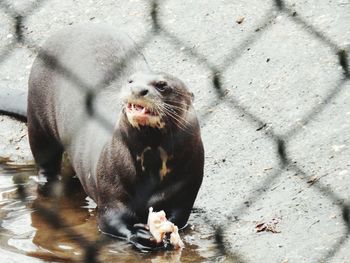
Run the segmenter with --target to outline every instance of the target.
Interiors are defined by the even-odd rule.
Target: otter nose
[[[148,89],[142,89],[139,91],[139,95],[141,96],[144,96],[148,94]]]
[[[135,86],[131,88],[133,96],[134,95],[143,97],[146,96],[149,92],[149,91],[147,87],[135,87]]]

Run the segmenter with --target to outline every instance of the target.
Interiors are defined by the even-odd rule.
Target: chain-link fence
[[[269,193],[268,192],[285,171],[292,172],[304,181],[306,185],[310,185],[320,196],[324,196],[342,211],[342,219],[346,227],[342,235],[323,253],[315,260],[326,262],[330,260],[341,250],[348,240],[350,229],[350,208],[343,196],[339,195],[328,184],[324,184],[304,167],[297,163],[289,154],[293,139],[299,134],[304,132],[306,128],[342,94],[348,86],[350,75],[348,61],[348,51],[334,40],[311,23],[295,10],[295,5],[279,0],[272,1],[271,6],[259,15],[259,24],[255,26],[253,31],[239,40],[237,45],[218,63],[213,63],[195,47],[168,28],[166,19],[161,15],[166,9],[167,1],[149,1],[150,28],[144,36],[136,43],[139,50],[143,50],[154,41],[160,39],[181,52],[186,61],[191,61],[196,67],[205,68],[211,78],[211,88],[215,95],[210,97],[211,103],[204,108],[210,110],[198,110],[202,127],[209,130],[218,128],[211,128],[209,121],[213,114],[218,114],[216,109],[222,105],[226,105],[245,122],[249,123],[251,129],[262,133],[274,145],[267,150],[277,152],[276,166],[271,173],[258,183],[258,187],[248,192],[244,202],[240,205],[230,207],[225,219],[221,218],[219,222],[205,215],[206,220],[215,233],[215,241],[217,250],[228,259],[239,262],[245,262],[245,255],[234,247],[227,236],[228,230],[239,214],[240,218],[251,209],[252,205]],[[282,132],[276,132],[270,120],[265,119],[259,115],[257,111],[244,105],[238,96],[229,92],[224,76],[230,68],[235,66],[239,60],[249,56],[246,51],[258,43],[279,22],[281,17],[287,17],[289,22],[295,24],[299,33],[308,35],[315,42],[319,43],[329,50],[328,55],[338,58],[339,76],[328,88],[315,106],[311,106],[294,125]],[[0,63],[5,63],[16,49],[26,49],[34,54],[38,51],[40,45],[25,35],[29,30],[26,23],[48,0],[31,2],[29,6],[23,9],[17,10],[10,1],[0,1],[1,14],[8,17],[12,24],[13,31],[7,33],[14,35],[14,41],[1,46],[0,54]],[[85,262],[95,262],[100,248],[111,240],[104,237],[95,242],[90,241],[74,231],[56,211],[37,204],[33,206],[52,227],[66,229],[66,235],[85,249]],[[86,99],[86,111],[108,129],[112,129],[114,125],[94,110],[94,99],[96,94],[92,93],[88,83],[70,71],[54,57],[46,52],[42,58],[44,62],[51,61],[46,65],[56,69],[76,87]],[[116,73],[113,77],[104,79],[99,85],[98,90],[102,90],[122,74],[122,69],[137,55],[133,51],[129,51],[121,62],[115,65]],[[18,181],[18,191],[23,202],[27,199],[26,190]],[[350,3],[345,1],[338,1],[342,9],[349,9]],[[244,16],[235,21],[239,24],[244,23]],[[249,73],[253,76],[258,73],[252,68]],[[305,47],[305,53],[313,47]],[[349,180],[342,182],[349,186]],[[229,133],[236,133],[231,128]],[[344,35],[350,36],[348,30]],[[211,171],[205,171],[209,176]],[[223,1],[222,5],[229,4]],[[270,63],[268,58],[265,63]]]

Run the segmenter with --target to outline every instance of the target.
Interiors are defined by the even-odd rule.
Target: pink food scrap
[[[170,233],[170,242],[174,247],[176,249],[183,248],[184,244],[179,235],[178,231],[178,227],[171,222],[167,220],[165,212],[162,210],[158,212],[153,212],[153,208],[151,206],[149,209],[148,221],[147,223],[151,233],[158,243],[161,243],[165,237],[166,233]]]

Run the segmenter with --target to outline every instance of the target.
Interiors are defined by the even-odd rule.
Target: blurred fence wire
[[[252,204],[267,192],[263,189],[269,189],[285,170],[292,170],[302,178],[306,183],[313,178],[292,160],[288,154],[289,141],[300,132],[302,125],[306,125],[320,114],[341,92],[350,78],[348,53],[324,33],[320,31],[301,16],[288,4],[282,0],[274,0],[270,9],[263,15],[257,30],[252,33],[231,50],[230,54],[225,57],[219,66],[213,65],[207,58],[194,48],[187,45],[179,36],[172,34],[160,20],[164,1],[158,0],[149,1],[149,10],[152,26],[143,39],[136,44],[140,51],[156,37],[160,37],[170,44],[180,48],[191,59],[196,63],[206,67],[211,72],[212,80],[212,88],[216,93],[216,99],[212,101],[213,105],[220,103],[227,103],[236,111],[243,114],[245,119],[254,129],[263,130],[268,138],[273,141],[278,154],[279,168],[260,184],[260,188],[255,190],[247,199]],[[301,25],[300,30],[303,30],[313,38],[328,46],[336,57],[343,72],[342,77],[329,88],[328,93],[322,102],[306,113],[299,124],[292,127],[283,134],[277,134],[271,129],[263,129],[267,122],[241,105],[238,99],[231,95],[226,95],[222,79],[223,73],[243,55],[245,49],[257,41],[271,26],[279,15],[287,16],[293,23]],[[34,54],[38,52],[39,48],[38,44],[26,37],[23,31],[27,21],[41,6],[45,2],[50,0],[33,1],[27,8],[17,11],[8,1],[0,1],[0,12],[11,20],[13,31],[9,32],[15,36],[14,41],[4,46],[0,51],[0,63],[4,63],[16,48],[26,48]],[[34,207],[53,228],[65,228],[67,236],[82,247],[85,251],[85,262],[96,262],[98,253],[102,245],[109,241],[103,237],[96,242],[89,241],[69,227],[56,211],[36,204]],[[91,92],[89,85],[69,70],[50,54],[44,53],[41,58],[48,66],[56,69],[75,85],[86,99],[86,109],[90,116],[101,122],[107,129],[112,129],[114,125],[94,110],[94,100],[96,94]],[[327,186],[318,181],[313,187],[318,191],[320,195],[327,196],[333,203],[338,205],[343,214],[343,220],[347,227],[343,235],[326,254],[320,256],[319,261],[325,262],[335,256],[349,238],[350,230],[350,205],[338,201],[342,199]],[[244,255],[230,247],[225,241],[225,232],[235,215],[242,215],[250,208],[243,204],[232,210],[226,221],[218,225],[208,219],[215,233],[217,249],[224,255],[234,261],[244,262]],[[121,70],[138,54],[131,51],[113,68],[120,69],[112,78],[104,79],[99,85],[97,90],[102,90],[118,77]],[[18,191],[24,203],[26,199],[26,190],[19,179],[18,184]],[[211,111],[199,116],[204,126]]]

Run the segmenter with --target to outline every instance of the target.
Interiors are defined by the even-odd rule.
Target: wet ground
[[[45,191],[41,190],[39,195],[37,191],[38,185],[35,166],[31,165],[16,165],[6,162],[9,160],[2,160],[0,165],[0,213],[1,217],[0,246],[1,262],[41,262],[41,260],[53,262],[62,262],[81,261],[89,257],[81,247],[90,244],[102,243],[97,257],[102,262],[134,262],[139,259],[145,262],[200,262],[210,262],[219,258],[213,242],[214,238],[211,229],[197,228],[201,217],[201,211],[195,209],[189,226],[180,233],[185,243],[185,249],[169,251],[148,252],[136,250],[132,246],[121,240],[109,238],[99,232],[97,226],[94,202],[86,196],[77,178],[67,176],[62,183],[63,189],[60,195],[55,197],[46,197]],[[51,213],[60,218],[60,222],[47,221]],[[25,192],[25,199],[21,192],[22,188]]]

